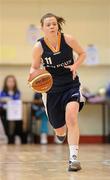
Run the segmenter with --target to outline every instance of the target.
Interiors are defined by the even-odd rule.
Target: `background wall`
[[[40,25],[39,20],[45,13],[50,12],[54,13],[65,18],[66,20],[66,24],[64,27],[64,32],[72,35],[77,38],[84,48],[90,43],[95,44],[99,52],[100,64],[96,66],[91,67],[84,65],[80,66],[79,72],[81,79],[83,85],[88,87],[92,92],[96,92],[100,87],[106,86],[107,82],[110,81],[110,1],[108,0],[68,0],[70,1],[62,0],[51,1],[47,0],[3,0],[5,1],[0,0],[0,35],[1,39],[0,44],[0,89],[2,86],[3,80],[6,75],[10,74],[14,74],[17,78],[20,90],[22,91],[22,100],[32,100],[33,93],[27,86],[27,78],[32,58],[32,46],[28,43],[27,36],[27,31],[30,24],[35,24],[38,28]],[[81,134],[88,134],[101,135],[102,131],[101,116],[101,106],[87,106],[80,114],[80,120]]]

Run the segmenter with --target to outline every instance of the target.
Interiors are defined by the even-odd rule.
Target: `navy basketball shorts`
[[[65,125],[65,111],[67,103],[72,102],[70,101],[75,101],[79,103],[79,111],[83,108],[84,102],[85,101],[84,98],[81,93],[79,88],[75,89],[74,88],[70,88],[70,89],[63,92],[53,93],[48,94],[47,92],[47,110],[48,116],[50,123],[53,127],[55,129],[59,128]]]

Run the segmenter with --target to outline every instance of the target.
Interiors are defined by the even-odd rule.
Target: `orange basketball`
[[[39,93],[44,93],[50,90],[52,86],[53,82],[53,80],[51,74],[47,71],[43,69],[39,69],[37,70],[33,73],[31,74],[29,79],[28,81],[31,88],[35,91]]]

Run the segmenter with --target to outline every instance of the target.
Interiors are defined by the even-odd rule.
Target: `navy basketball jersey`
[[[66,90],[72,87],[79,87],[80,83],[79,81],[79,77],[77,76],[73,81],[73,75],[69,68],[68,70],[63,66],[72,65],[74,63],[73,54],[73,50],[66,42],[64,38],[64,36],[62,32],[60,35],[59,50],[57,52],[53,52],[51,48],[49,47],[44,38],[39,39],[39,40],[41,43],[43,50],[42,58],[43,64],[43,65],[48,72],[52,75],[53,79],[53,85],[50,91],[48,92],[61,92]]]

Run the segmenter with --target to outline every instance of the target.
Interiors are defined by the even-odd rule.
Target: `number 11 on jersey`
[[[52,64],[52,62],[51,57],[47,58],[47,56],[45,59],[47,64]]]

